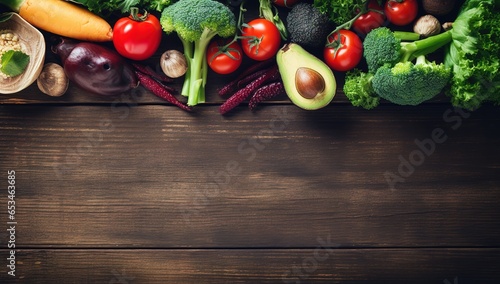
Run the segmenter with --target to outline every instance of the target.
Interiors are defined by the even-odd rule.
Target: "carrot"
[[[34,26],[45,31],[59,35],[84,41],[90,41],[103,42],[112,40],[112,28],[108,22],[102,18],[84,8],[63,0],[0,0],[0,4],[4,4],[16,12],[18,12],[21,17]]]

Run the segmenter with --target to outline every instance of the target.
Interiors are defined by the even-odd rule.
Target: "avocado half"
[[[307,110],[316,110],[327,106],[333,99],[336,93],[337,86],[335,76],[329,66],[315,56],[308,52],[299,45],[294,43],[289,43],[282,47],[278,52],[276,57],[279,70],[284,86],[286,92],[292,103],[301,108]]]

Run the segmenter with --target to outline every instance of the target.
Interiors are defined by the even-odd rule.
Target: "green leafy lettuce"
[[[447,93],[451,98],[452,105],[471,110],[477,109],[485,102],[491,102],[500,106],[500,12],[500,0],[467,0],[463,5],[458,17],[454,22],[452,30],[453,40],[446,53],[444,63],[452,69],[453,75],[451,87]]]

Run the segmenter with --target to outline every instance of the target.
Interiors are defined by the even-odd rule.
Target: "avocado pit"
[[[335,95],[337,86],[335,77],[331,68],[323,61],[305,50],[299,45],[295,43],[290,43],[279,50],[276,56],[276,60],[286,93],[292,103],[301,108],[307,110],[316,110],[326,106],[330,103]]]
[[[326,85],[323,77],[320,73],[313,69],[305,67],[301,67],[296,70],[295,79],[295,86],[298,93],[304,98],[309,99],[313,99],[319,94],[323,93]]]

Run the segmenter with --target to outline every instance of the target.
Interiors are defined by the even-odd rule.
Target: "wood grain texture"
[[[388,284],[411,283],[419,284],[423,283],[434,284],[451,283],[470,284],[474,283],[493,284],[500,280],[500,272],[498,268],[500,261],[500,251],[495,249],[339,249],[324,247],[318,244],[317,248],[290,250],[143,250],[75,250],[71,249],[57,250],[20,250],[18,254],[19,264],[15,282],[6,274],[5,267],[0,268],[0,282],[6,283],[120,283],[124,284],[141,283],[322,283],[381,283]]]
[[[269,106],[252,113],[243,107],[228,117],[219,116],[217,107],[204,107],[194,114],[188,114],[174,107],[150,105],[132,106],[0,106],[0,142],[1,172],[16,169],[18,189],[17,195],[19,226],[18,243],[19,247],[110,248],[288,248],[315,247],[317,237],[330,235],[341,247],[499,247],[500,217],[499,135],[500,119],[496,108],[485,107],[467,116],[443,105],[430,105],[420,108],[383,107],[373,111],[364,111],[350,107],[331,107],[315,112],[305,112],[293,106]],[[432,154],[419,156],[420,149],[415,140],[428,141],[437,129],[443,129],[439,139],[448,138],[443,143],[436,143]],[[389,171],[405,179],[391,189],[384,175]],[[401,159],[417,163],[411,172],[402,165]],[[0,220],[6,219],[6,212],[1,210]],[[1,230],[0,239],[7,238],[6,232]]]
[[[343,75],[337,72],[338,92],[330,107],[309,113],[292,106],[286,96],[278,97],[251,113],[244,104],[228,116],[219,115],[218,106],[225,100],[216,94],[216,90],[239,74],[222,76],[209,72],[206,103],[190,114],[177,109],[140,87],[121,96],[105,97],[89,94],[71,84],[66,96],[55,98],[45,96],[33,85],[18,94],[0,96],[0,182],[5,189],[8,170],[16,171],[16,278],[8,275],[7,258],[10,254],[5,242],[11,237],[6,229],[8,196],[5,190],[0,196],[0,265],[0,283],[378,283],[495,284],[500,282],[500,123],[498,108],[487,105],[472,113],[452,108],[447,97],[442,95],[417,107],[401,107],[382,101],[382,106],[370,112],[352,107],[342,92]],[[163,50],[181,47],[178,39],[173,35],[164,37],[158,54],[142,63],[158,70],[159,55]],[[256,1],[247,1],[250,6],[248,19],[257,16]],[[47,63],[58,61],[47,46]],[[180,91],[182,78],[171,84]],[[253,63],[246,60],[241,71]],[[287,9],[282,8],[279,15],[285,16]]]

